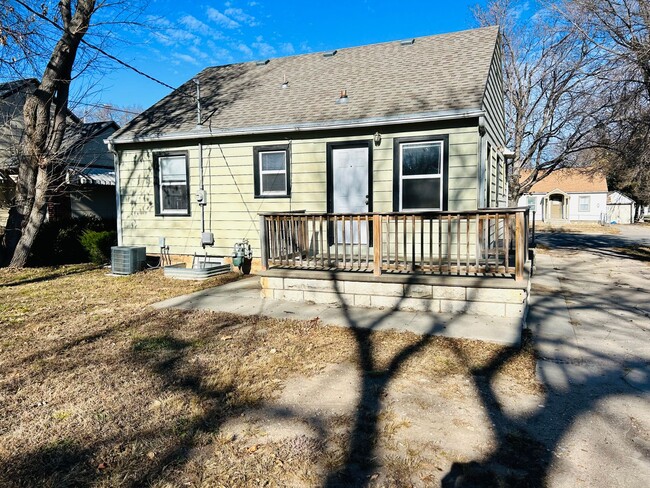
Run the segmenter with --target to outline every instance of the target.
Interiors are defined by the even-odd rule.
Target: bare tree
[[[607,173],[612,187],[630,194],[640,205],[648,205],[650,201],[650,3],[646,0],[575,0],[564,2],[556,8],[557,13],[566,19],[580,38],[589,43],[602,60],[603,66],[599,73],[602,90],[599,95],[602,100],[607,101],[605,114],[595,134],[600,144],[600,148],[595,155]]]
[[[25,127],[24,148],[20,155],[15,200],[15,205],[11,210],[5,237],[8,255],[12,256],[10,267],[21,267],[25,265],[32,245],[37,233],[45,218],[48,193],[52,181],[61,167],[57,155],[63,142],[68,116],[68,104],[72,71],[80,44],[89,27],[90,20],[97,7],[95,0],[77,0],[73,6],[71,0],[62,0],[59,4],[60,37],[53,49],[45,70],[36,90],[27,97],[23,111]],[[29,12],[31,8],[19,2]]]
[[[10,66],[17,78],[42,72],[35,89],[27,98],[23,107],[24,127],[16,160],[18,171],[15,195],[6,226],[3,244],[6,263],[13,267],[25,266],[35,237],[45,218],[48,200],[56,196],[65,180],[66,169],[70,164],[70,148],[66,141],[66,128],[71,121],[76,122],[76,118],[68,109],[73,78],[77,98],[83,97],[85,80],[101,74],[107,63],[118,63],[137,72],[142,73],[106,51],[106,45],[116,43],[115,33],[123,26],[136,27],[143,3],[122,0],[48,0],[36,5],[25,0],[0,0],[3,11],[0,15],[0,64]],[[29,64],[21,63],[21,58],[29,58]]]
[[[92,105],[86,108],[82,113],[81,118],[88,122],[98,122],[111,120],[116,122],[120,126],[124,126],[131,120],[145,110],[143,107],[138,105],[122,106],[111,104],[104,104],[102,105]]]
[[[514,151],[514,157],[508,164],[509,192],[511,204],[515,204],[520,196],[528,191],[536,181],[541,180],[557,168],[576,165],[579,152],[592,145],[591,132],[598,123],[601,105],[592,95],[596,79],[589,75],[599,67],[589,42],[578,36],[548,5],[530,16],[526,10],[528,2],[520,2],[513,0],[491,0],[485,8],[476,7],[473,14],[480,25],[500,25],[504,59],[504,86],[506,109],[507,146]],[[529,170],[527,177],[522,179],[522,170]]]

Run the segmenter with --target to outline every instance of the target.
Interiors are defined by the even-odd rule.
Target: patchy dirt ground
[[[105,271],[80,266],[18,272],[0,271],[0,486],[198,486],[431,486],[483,459],[491,458],[487,483],[527,486],[540,480],[532,462],[542,448],[517,425],[498,427],[508,441],[495,446],[494,429],[504,416],[523,417],[541,407],[542,393],[534,377],[535,361],[530,343],[521,352],[477,342],[418,336],[406,333],[361,331],[324,327],[318,323],[243,317],[218,313],[152,310],[149,303],[237,278],[235,274],[197,285],[167,280],[155,271],[122,278],[107,277]]]

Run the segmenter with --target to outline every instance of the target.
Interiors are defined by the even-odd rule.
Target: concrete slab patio
[[[450,314],[400,311],[389,309],[374,309],[358,307],[346,307],[260,298],[260,277],[250,276],[239,281],[211,289],[171,299],[155,304],[155,308],[178,308],[188,310],[208,310],[247,315],[259,315],[282,319],[311,320],[318,318],[322,323],[327,325],[378,330],[396,330],[458,338],[476,339],[506,345],[518,345],[521,340],[521,327],[519,318],[493,317],[468,314]]]

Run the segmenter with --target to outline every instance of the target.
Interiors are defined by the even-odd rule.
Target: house
[[[60,153],[65,160],[65,168],[61,183],[48,204],[48,219],[60,219],[84,216],[92,216],[104,219],[116,219],[113,157],[102,141],[111,135],[119,128],[114,121],[85,123],[69,111],[66,132]],[[24,132],[22,109],[28,94],[36,88],[38,82],[32,78],[0,84],[0,228],[6,223],[14,192],[19,152],[22,147]]]
[[[636,206],[635,201],[623,193],[616,191],[612,191],[608,193],[607,200],[607,211],[604,220],[607,223],[630,224],[634,223]]]
[[[530,207],[536,221],[560,223],[565,222],[601,222],[607,211],[608,195],[607,183],[604,175],[595,171],[591,168],[564,168],[556,170],[532,186],[528,193],[520,197],[518,205]],[[520,179],[524,180],[528,177],[529,173],[523,171]]]
[[[332,271],[342,280],[350,269],[374,279],[373,293],[379,297],[379,283],[401,273],[404,280],[417,273],[514,277],[516,240],[518,278],[523,278],[525,210],[506,209],[504,102],[499,28],[489,27],[473,30],[260,61],[208,68],[145,111],[106,141],[115,152],[118,187],[118,238],[120,245],[144,246],[153,255],[168,247],[174,260],[205,254],[230,258],[234,245],[246,238],[252,246],[254,269],[263,270],[265,295],[302,300],[336,299],[331,289]],[[271,276],[275,272],[308,271],[300,290],[282,289],[284,279]],[[415,297],[409,304],[441,309],[440,300],[429,297],[422,304]],[[456,292],[456,308],[466,305],[466,281]],[[320,279],[324,295],[304,291]]]

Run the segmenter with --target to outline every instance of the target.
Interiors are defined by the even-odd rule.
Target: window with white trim
[[[255,197],[285,197],[290,195],[290,163],[289,152],[286,147],[258,147],[254,149],[254,161]]]
[[[400,160],[399,169],[399,210],[406,211],[439,210],[443,209],[443,156],[444,146],[442,141],[419,141],[417,142],[404,142],[400,144],[399,153]]]
[[[531,211],[535,211],[536,209],[536,197],[532,196],[528,196],[530,197],[527,197],[527,205]]]
[[[589,212],[590,210],[590,196],[579,196],[579,209],[577,209],[581,212]]]
[[[155,175],[154,181],[155,185],[155,193],[156,215],[189,215],[189,185],[187,155],[185,152],[180,154],[160,154],[155,157],[154,167]]]

